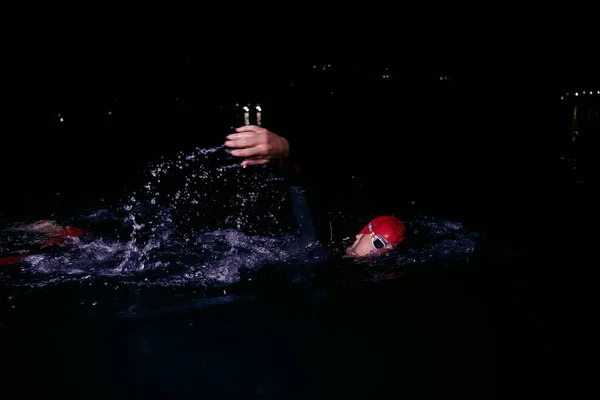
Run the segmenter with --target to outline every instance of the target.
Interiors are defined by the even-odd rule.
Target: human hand
[[[289,142],[284,138],[264,128],[254,125],[248,125],[235,128],[235,133],[227,135],[224,145],[227,147],[232,148],[231,155],[246,158],[241,162],[241,166],[266,164],[273,159],[285,158],[289,156]]]

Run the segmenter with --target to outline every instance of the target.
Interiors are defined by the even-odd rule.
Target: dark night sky
[[[585,10],[542,8],[479,7],[442,4],[434,6],[405,5],[393,10],[383,4],[344,8],[326,5],[297,7],[243,7],[212,4],[203,8],[169,7],[151,8],[118,7],[84,7],[77,9],[36,9],[37,13],[13,14],[14,29],[6,49],[11,63],[11,82],[20,94],[26,89],[31,95],[54,99],[72,92],[85,94],[153,91],[181,91],[197,85],[214,93],[247,82],[249,74],[271,81],[297,73],[303,64],[356,62],[366,64],[389,64],[419,78],[429,75],[450,74],[478,84],[493,75],[504,84],[524,84],[541,88],[554,85],[560,90],[566,86],[598,82],[594,25],[587,20]]]
[[[144,9],[62,10],[53,8],[52,13],[18,14],[27,17],[22,23],[15,16],[10,38],[2,52],[8,61],[5,76],[2,161],[0,179],[14,194],[4,198],[19,206],[26,200],[50,198],[57,192],[122,192],[122,186],[146,161],[198,146],[209,147],[222,144],[225,124],[216,117],[219,105],[249,100],[280,103],[292,80],[297,84],[300,104],[321,101],[322,113],[309,122],[306,142],[335,150],[321,159],[332,161],[341,169],[365,155],[361,142],[350,139],[364,132],[376,132],[368,142],[372,150],[389,152],[383,159],[398,160],[398,150],[409,175],[402,178],[407,192],[411,184],[429,189],[457,183],[451,190],[458,191],[474,179],[473,164],[499,185],[528,187],[530,179],[549,164],[558,143],[555,98],[564,90],[587,90],[600,86],[592,25],[578,20],[548,18],[548,13],[506,10],[440,9],[417,12],[404,8],[394,13],[384,8],[367,10],[362,7],[354,12],[346,8],[281,10],[258,18],[231,10]],[[330,114],[324,89],[333,81],[345,103]],[[385,89],[371,80],[380,75],[384,66],[389,67],[394,78]],[[443,75],[452,76],[454,89],[439,97],[439,79]],[[340,74],[315,74],[312,65],[332,64]],[[366,105],[374,113],[357,122],[357,108]],[[291,120],[278,126],[280,134],[296,123],[294,114]],[[353,75],[352,85],[340,85],[340,77]],[[442,112],[438,115],[419,114],[428,108]],[[455,182],[446,181],[451,166]],[[58,114],[65,117],[65,124],[58,123]]]
[[[277,99],[278,91],[291,81],[307,84],[315,77],[310,66],[328,63],[346,68],[353,63],[366,76],[387,66],[402,79],[395,88],[414,94],[441,75],[450,75],[466,92],[479,91],[494,105],[517,104],[515,95],[528,93],[527,106],[544,110],[544,103],[561,91],[600,86],[592,27],[583,21],[564,23],[538,15],[532,20],[524,12],[470,10],[480,14],[476,19],[464,10],[440,10],[436,13],[412,13],[405,9],[396,14],[373,10],[299,10],[289,14],[280,9],[271,20],[242,17],[213,10],[178,10],[172,14],[158,10],[108,10],[96,13],[64,14],[59,18],[40,14],[13,34],[15,39],[5,50],[9,55],[9,68],[6,74],[9,90],[4,92],[7,117],[4,124],[19,133],[11,138],[32,147],[44,141],[29,141],[31,135],[44,135],[49,114],[77,112],[82,124],[107,108],[117,96],[139,117],[140,127],[152,127],[143,115],[155,115],[155,111],[175,97],[186,100],[190,111],[243,99],[246,94]],[[136,140],[133,134],[151,135],[148,129],[132,130],[130,140]],[[64,140],[71,148],[88,139],[80,136],[80,141]],[[155,134],[165,131],[154,125]]]

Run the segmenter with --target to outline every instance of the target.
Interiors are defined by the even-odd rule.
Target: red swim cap
[[[404,235],[406,228],[404,224],[400,220],[393,216],[379,216],[375,218],[360,231],[361,234],[370,234],[371,230],[376,234],[381,236],[389,243],[393,245],[397,245],[405,239]]]

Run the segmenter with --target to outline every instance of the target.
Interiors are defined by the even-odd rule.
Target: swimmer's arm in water
[[[49,235],[57,235],[62,233],[66,230],[63,226],[51,220],[39,220],[34,223],[16,226],[13,230],[31,232]]]
[[[7,266],[15,264],[21,259],[28,256],[29,254],[30,253],[26,252],[22,254],[21,254],[6,256],[0,257],[0,267]]]
[[[39,252],[49,247],[62,245],[67,237],[78,237],[84,233],[81,229],[69,226],[63,226],[52,220],[40,220],[33,223],[14,226],[10,229],[17,231],[40,234],[43,239],[36,240],[31,244],[39,246]],[[33,253],[29,250],[23,250],[16,254],[0,257],[0,266],[5,266],[14,264]]]
[[[34,223],[16,226],[14,230],[40,234],[41,238],[38,243],[42,249],[44,248],[62,244],[67,237],[72,236],[78,236],[82,233],[80,229],[61,225],[55,221],[49,220],[39,220]]]

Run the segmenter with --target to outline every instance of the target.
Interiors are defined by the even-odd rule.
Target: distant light
[[[579,95],[578,92],[575,92],[575,96],[578,96]]]
[[[598,93],[596,94],[600,94],[600,90],[596,92]]]
[[[444,79],[441,75],[440,78],[440,80],[443,80]]]
[[[315,65],[313,65],[313,69],[316,69],[318,67]]]
[[[108,115],[112,115],[112,112],[110,111],[108,111]]]
[[[584,91],[581,93],[584,95],[587,93]]]
[[[565,97],[561,96],[561,100],[564,100],[564,98]]]
[[[64,120],[61,116],[60,118],[60,122],[64,122]]]

